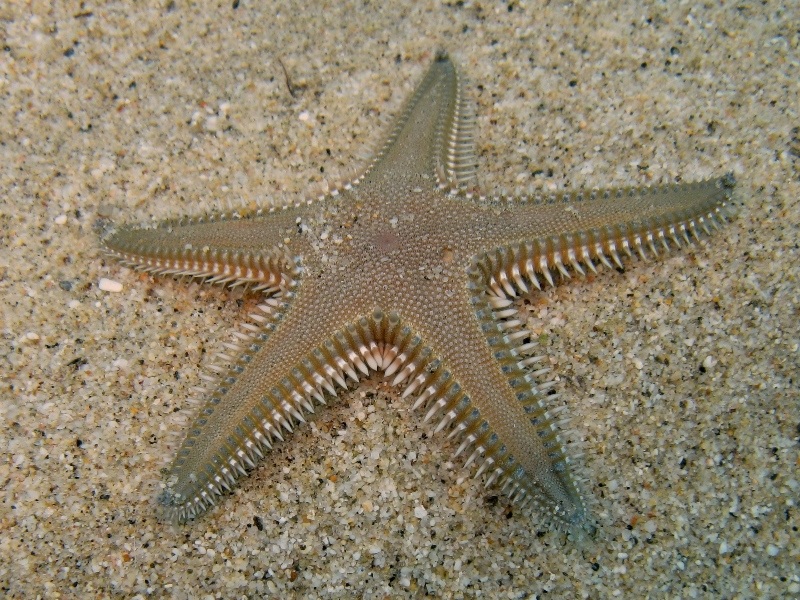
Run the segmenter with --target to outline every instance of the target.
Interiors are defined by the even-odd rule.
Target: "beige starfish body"
[[[479,464],[478,471],[520,503],[534,505],[555,523],[586,529],[592,527],[574,462],[552,409],[553,393],[534,343],[513,309],[511,297],[559,277],[620,261],[620,254],[652,255],[700,235],[723,218],[731,202],[733,178],[682,185],[522,199],[472,197],[465,189],[475,176],[474,116],[462,90],[462,78],[446,54],[440,53],[397,121],[380,153],[362,177],[317,201],[247,214],[232,213],[162,224],[149,228],[120,228],[104,240],[105,250],[126,265],[159,274],[187,275],[218,283],[245,285],[265,298],[260,313],[237,334],[238,339],[211,369],[201,407],[169,471],[160,501],[169,517],[180,522],[195,517],[209,508],[320,402],[373,371],[382,371],[417,406],[427,406],[426,418],[439,417],[438,431],[446,427],[463,442],[456,452]]]

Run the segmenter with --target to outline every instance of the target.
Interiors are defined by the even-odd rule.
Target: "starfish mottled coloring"
[[[540,515],[569,529],[593,529],[577,467],[553,409],[554,392],[532,337],[512,305],[515,296],[599,266],[622,267],[620,255],[655,255],[710,232],[729,212],[733,190],[732,176],[697,183],[524,198],[484,197],[470,193],[476,173],[475,117],[457,68],[441,51],[393,126],[385,144],[362,176],[317,200],[248,213],[234,212],[115,230],[102,242],[106,252],[127,266],[155,274],[189,276],[208,282],[239,286],[264,296],[259,311],[209,369],[199,411],[167,473],[159,501],[168,518],[181,523],[206,511],[320,403],[375,371],[382,372],[416,407],[427,406],[426,420],[438,416],[437,432],[447,427],[461,442],[455,455],[466,453],[468,463],[522,506],[535,506]]]

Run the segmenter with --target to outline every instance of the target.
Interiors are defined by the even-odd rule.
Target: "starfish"
[[[438,417],[436,432],[446,429],[461,442],[455,454],[467,456],[466,463],[518,503],[557,526],[590,532],[594,529],[581,469],[554,407],[555,390],[536,343],[514,307],[514,298],[600,266],[622,269],[622,256],[655,256],[709,233],[730,214],[734,184],[732,176],[688,184],[558,194],[534,198],[487,197],[476,194],[475,112],[464,91],[464,78],[445,52],[440,52],[395,122],[383,146],[360,177],[316,199],[251,211],[234,211],[112,231],[102,242],[105,252],[127,266],[154,274],[194,278],[210,284],[244,286],[262,302],[207,371],[197,402],[200,408],[166,474],[158,500],[165,517],[178,523],[197,517],[216,504],[280,441],[320,405],[374,372],[381,372],[416,407],[426,407],[425,420]]]

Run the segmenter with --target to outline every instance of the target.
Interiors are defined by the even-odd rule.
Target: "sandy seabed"
[[[2,353],[0,372],[0,591],[8,598],[486,597],[491,598],[783,598],[800,596],[798,483],[800,294],[798,290],[800,11],[777,3],[664,3],[644,9],[636,2],[593,5],[467,2],[293,4],[228,1],[223,3],[9,4],[0,9],[0,273]],[[217,509],[180,528],[157,521],[153,498],[180,431],[200,368],[255,301],[230,292],[136,274],[104,258],[98,250],[99,225],[106,219],[141,222],[245,204],[295,200],[353,173],[440,46],[449,49],[469,76],[479,115],[480,181],[485,192],[584,189],[694,180],[734,172],[743,204],[739,217],[711,240],[657,262],[631,261],[624,270],[566,283],[518,302],[540,337],[584,448],[600,533],[594,543],[576,544],[516,508],[450,458],[454,448],[378,377],[365,382],[280,445]]]

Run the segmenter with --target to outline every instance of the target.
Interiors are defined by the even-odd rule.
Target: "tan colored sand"
[[[500,598],[709,597],[790,597],[800,595],[798,527],[798,355],[800,308],[798,242],[798,12],[772,3],[751,7],[664,3],[649,9],[634,2],[588,9],[533,3],[392,3],[282,4],[228,1],[187,6],[183,2],[50,8],[48,3],[0,7],[0,282],[3,347],[0,388],[0,591],[9,598],[100,598],[389,597]],[[450,49],[476,85],[480,131],[481,179],[487,190],[588,188],[694,179],[734,171],[747,202],[739,219],[707,245],[670,258],[558,287],[524,302],[533,329],[547,336],[547,349],[585,448],[601,535],[594,545],[578,546],[515,511],[448,458],[453,449],[378,380],[367,382],[285,443],[212,514],[179,530],[155,521],[152,497],[200,366],[249,304],[232,294],[143,277],[103,260],[98,251],[96,225],[103,216],[128,221],[195,213],[232,202],[296,197],[338,173],[348,175],[441,45]]]

